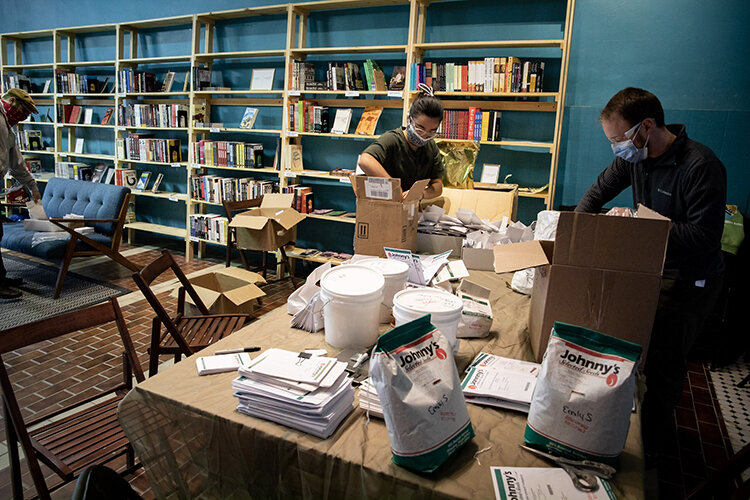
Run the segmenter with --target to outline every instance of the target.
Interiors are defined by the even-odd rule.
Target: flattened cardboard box
[[[356,198],[355,253],[372,255],[384,257],[384,246],[417,251],[418,204],[424,190],[429,183],[427,179],[414,182],[405,199],[401,200],[402,193],[399,179],[361,176],[354,176],[352,184]]]
[[[235,267],[230,267],[214,272],[208,272],[188,279],[211,314],[233,314],[237,313],[252,314],[256,298],[266,295],[256,284],[266,283],[263,277],[259,274]],[[189,316],[201,314],[191,297],[186,293],[185,315]],[[177,297],[180,286],[173,290],[171,296]]]
[[[440,197],[423,201],[421,206],[437,205],[445,209],[447,214],[454,216],[459,208],[466,208],[474,211],[478,217],[492,221],[502,220],[505,215],[511,220],[515,220],[517,205],[517,188],[502,191],[494,190],[462,189],[445,187]]]
[[[235,216],[229,226],[236,228],[238,248],[256,250],[273,251],[287,243],[296,240],[296,225],[306,217],[290,207],[294,198],[294,194],[265,194],[260,207],[239,214]]]
[[[494,247],[495,271],[499,273],[539,266],[532,293],[528,327],[532,349],[539,363],[544,354],[554,321],[561,321],[589,328],[639,344],[643,347],[643,360],[645,360],[660,291],[661,274],[665,257],[670,224],[669,220],[644,207],[639,207],[639,218],[632,218],[576,213],[561,213],[556,241],[532,241]]]

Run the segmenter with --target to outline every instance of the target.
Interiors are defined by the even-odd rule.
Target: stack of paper
[[[354,390],[345,371],[347,364],[328,357],[313,356],[308,353],[299,353],[278,349],[270,349],[239,369],[240,376],[231,383],[239,402],[238,411],[244,414],[268,420],[324,438],[330,436],[345,417],[353,410]]]
[[[418,230],[419,232],[454,236],[464,236],[471,231],[476,231],[480,230],[493,233],[500,231],[502,221],[492,222],[479,218],[473,210],[461,208],[458,209],[455,216],[451,216],[445,213],[444,209],[435,205],[431,205],[426,207],[420,215]]]
[[[363,381],[359,389],[359,407],[366,412],[373,416],[384,418],[383,413],[376,390],[369,377]]]
[[[310,300],[304,307],[294,314],[290,322],[291,327],[301,329],[305,331],[313,333],[318,331],[323,328],[323,303],[320,299],[319,292],[316,292]]]
[[[536,363],[501,357],[486,353],[480,353],[467,369],[467,374],[462,383],[462,388],[466,401],[475,404],[500,407],[528,413],[532,396],[536,383],[540,365]]]

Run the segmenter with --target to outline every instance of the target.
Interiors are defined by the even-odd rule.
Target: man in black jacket
[[[663,439],[667,437],[673,421],[673,410],[680,397],[687,370],[688,353],[720,293],[724,268],[721,245],[726,197],[726,168],[709,148],[688,138],[684,125],[665,125],[663,108],[656,96],[642,89],[626,88],[612,97],[600,114],[602,128],[616,156],[609,166],[601,173],[576,207],[576,211],[598,213],[604,205],[626,188],[632,186],[634,207],[640,203],[671,219],[672,223],[668,243],[659,302],[645,366],[647,390],[642,407],[643,440],[649,466],[650,459],[658,456]],[[618,207],[609,211],[615,215],[630,215],[630,209]]]

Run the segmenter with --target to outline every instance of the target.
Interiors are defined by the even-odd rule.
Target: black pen
[[[246,347],[244,348],[240,348],[221,350],[216,351],[214,354],[218,355],[223,354],[230,354],[246,352],[256,352],[261,350],[261,348],[259,347]]]

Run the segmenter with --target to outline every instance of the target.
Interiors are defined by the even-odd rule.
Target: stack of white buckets
[[[439,289],[427,288],[404,289],[408,278],[409,268],[407,264],[399,261],[375,257],[359,260],[355,264],[338,266],[325,272],[320,281],[320,295],[323,305],[326,343],[339,348],[361,348],[373,345],[377,340],[380,323],[389,323],[392,311],[396,326],[406,323],[427,314],[431,314],[431,321],[444,335],[455,350],[456,344],[456,332],[462,310],[462,301],[456,296]]]

